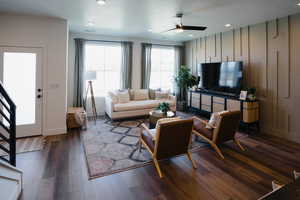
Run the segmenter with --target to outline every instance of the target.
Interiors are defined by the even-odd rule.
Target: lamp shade
[[[96,80],[97,76],[97,75],[96,71],[87,71],[85,74],[85,79],[88,80]]]

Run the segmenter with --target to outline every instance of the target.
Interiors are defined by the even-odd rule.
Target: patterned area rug
[[[86,131],[82,131],[81,135],[84,147],[90,179],[104,176],[119,172],[144,166],[152,162],[151,156],[149,152],[144,149],[140,152],[138,150],[138,143],[140,132],[140,125],[144,123],[148,124],[148,120],[144,119],[130,120],[118,122],[114,122],[104,117],[97,120],[96,124],[90,120],[88,128]],[[194,151],[199,148],[208,145],[205,142],[193,139],[191,150]]]
[[[37,136],[35,137],[21,138],[16,140],[16,154],[21,153],[34,151],[38,151],[44,149],[45,143],[45,137],[41,136]],[[0,149],[0,156],[7,156],[7,153]],[[7,148],[8,148],[8,143],[1,141],[0,144]]]

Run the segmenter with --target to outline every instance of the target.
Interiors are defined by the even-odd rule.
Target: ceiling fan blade
[[[182,29],[185,30],[189,30],[202,31],[206,30],[207,27],[201,26],[182,26]]]
[[[160,33],[164,33],[178,29],[176,28],[172,28],[174,29],[170,29],[165,31],[160,32]]]

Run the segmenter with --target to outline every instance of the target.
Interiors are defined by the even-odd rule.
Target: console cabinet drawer
[[[202,104],[210,106],[211,104],[211,96],[207,95],[203,95],[201,96]]]
[[[192,93],[192,99],[200,99],[200,94],[196,93]]]
[[[192,107],[200,109],[200,104],[199,100],[192,100],[191,105]]]
[[[202,103],[201,108],[203,110],[209,112],[211,112],[211,106],[203,105]]]
[[[225,103],[225,99],[220,97],[213,97],[213,102],[215,103],[224,104]]]
[[[224,104],[216,103],[214,103],[213,106],[213,112],[217,112],[224,111]]]

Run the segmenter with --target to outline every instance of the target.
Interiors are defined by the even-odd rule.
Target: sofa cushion
[[[165,102],[169,103],[170,106],[174,106],[175,104],[175,102],[171,100],[167,99],[163,99],[165,100],[151,100],[135,101],[131,101],[127,103],[120,103],[114,104],[114,111],[118,112],[123,111],[141,110],[146,109],[151,109],[156,108],[159,104],[160,103]]]
[[[126,111],[137,110],[148,109],[156,107],[159,103],[159,101],[155,100],[145,100],[143,101],[131,101],[127,103],[119,103],[114,105],[114,111]]]

